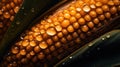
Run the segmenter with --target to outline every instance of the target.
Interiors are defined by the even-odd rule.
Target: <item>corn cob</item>
[[[39,21],[39,22],[30,29],[26,30],[25,34],[24,32],[24,37],[22,34],[19,40],[18,38],[18,41],[14,43],[9,52],[10,53],[7,53],[3,60],[2,65],[4,67],[23,67],[21,66],[28,67],[45,66],[53,65],[58,62],[62,59],[64,58],[74,51],[82,46],[86,40],[96,32],[98,28],[103,27],[101,26],[106,25],[110,23],[108,21],[118,16],[119,15],[120,7],[120,1],[118,0],[75,0],[77,1],[73,1],[64,6],[64,7],[57,10],[51,15],[44,19]]]
[[[13,20],[15,15],[18,11],[20,7],[20,5],[21,5],[23,0],[1,0],[0,3],[0,42],[2,38],[7,29],[10,25],[10,24]]]

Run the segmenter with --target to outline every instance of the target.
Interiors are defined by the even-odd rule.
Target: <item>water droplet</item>
[[[110,38],[110,35],[105,36],[108,38]]]
[[[33,8],[32,7],[31,12],[35,12],[35,9]]]
[[[69,57],[71,59],[74,57],[71,57],[73,56]]]
[[[105,40],[105,38],[102,38],[102,40]]]
[[[90,11],[90,7],[86,5],[83,7],[83,9],[85,12],[89,12]]]
[[[54,28],[48,28],[47,30],[47,34],[52,36],[56,34],[56,32]]]
[[[94,43],[89,43],[88,45],[90,48],[93,44]]]

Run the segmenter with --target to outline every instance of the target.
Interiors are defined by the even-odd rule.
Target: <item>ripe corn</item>
[[[64,58],[74,51],[82,46],[85,41],[86,40],[96,32],[98,28],[99,28],[106,24],[110,24],[109,23],[108,21],[118,16],[120,11],[120,1],[118,0],[76,0],[69,3],[62,8],[62,7],[54,12],[53,14],[42,20],[41,20],[35,25],[30,29],[25,31],[24,36],[22,34],[19,40],[18,38],[18,41],[14,43],[9,52],[10,53],[7,53],[3,60],[2,65],[4,67],[17,67],[21,66],[28,67],[32,67],[41,66],[41,67],[45,66],[53,65],[60,61],[60,60]]]
[[[21,5],[23,0],[1,0],[0,3],[0,42],[1,40],[2,39],[4,34],[10,25],[10,24],[13,20],[15,15],[18,11],[20,7],[20,5]]]

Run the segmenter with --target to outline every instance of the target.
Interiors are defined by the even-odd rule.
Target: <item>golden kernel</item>
[[[100,1],[104,4],[107,4],[109,0],[102,0]]]
[[[78,39],[75,39],[75,43],[80,44],[81,42],[80,38],[76,38]]]
[[[118,0],[113,0],[114,4],[116,5],[120,5],[120,1]]]
[[[67,40],[71,41],[73,39],[71,35],[69,35],[65,38],[67,38]]]
[[[75,17],[78,19],[82,16],[78,13],[76,13]]]
[[[8,12],[12,15],[14,15],[15,14],[13,10],[12,9]]]
[[[81,39],[85,39],[86,37],[87,36],[83,33],[81,33],[80,36]]]
[[[114,4],[115,3],[111,0],[109,2],[108,0],[108,5],[113,6]]]
[[[61,38],[61,42],[65,44],[66,42],[67,44],[67,42],[66,38],[62,37],[64,38]]]
[[[72,25],[71,25],[67,27],[68,32],[74,32],[74,29]]]
[[[34,47],[35,45],[36,47],[36,45],[35,41],[30,41],[30,45]]]
[[[51,28],[48,28],[46,32],[47,32],[48,35],[54,36],[56,34],[56,30],[54,28],[50,27]]]
[[[104,20],[105,18],[105,16],[103,15],[101,15],[97,17],[101,20]]]
[[[11,2],[10,5],[13,9],[15,6],[14,2]]]
[[[87,21],[91,21],[91,17],[89,15],[85,15],[84,19]]]
[[[105,16],[107,19],[111,18],[111,15],[108,11],[106,14],[105,12]]]
[[[76,22],[76,18],[75,17],[71,17],[70,20],[71,23]]]
[[[95,17],[97,16],[97,13],[94,11],[90,11],[89,15],[94,18]]]
[[[75,32],[72,34],[73,38],[77,38],[78,36],[77,32]]]
[[[73,17],[76,13],[76,11],[75,10],[71,10],[70,13]]]
[[[70,14],[66,13],[64,14],[64,18],[69,19],[71,17]]]
[[[63,37],[63,33],[61,32],[60,32],[56,35],[60,38]]]
[[[54,36],[52,39],[55,41],[58,41],[58,36]]]
[[[17,6],[14,8],[14,12],[17,13],[19,11],[20,7],[18,6]]]
[[[96,24],[100,23],[99,22],[99,19],[97,18],[96,18],[92,21]]]
[[[102,6],[102,3],[100,2],[96,2],[96,6],[98,7]]]
[[[26,47],[29,43],[29,41],[28,40],[24,40],[23,42],[22,40],[22,46]]]
[[[89,28],[93,28],[94,27],[94,23],[92,22],[88,22],[88,24],[87,24]]]
[[[86,32],[90,29],[85,25],[83,26],[81,27],[83,28],[81,28],[83,32]]]
[[[53,43],[52,39],[47,39],[47,43],[50,45],[54,44]]]
[[[110,10],[111,14],[115,14],[117,12],[117,8],[114,6],[110,8]]]
[[[108,5],[103,5],[102,7],[103,11],[107,12],[108,10],[109,12],[109,8]]]
[[[42,41],[43,40],[41,35],[37,35],[39,36],[36,36],[36,40],[38,41]]]
[[[92,9],[87,5],[86,4],[83,8],[83,10],[86,12],[88,12]]]
[[[54,51],[55,49],[54,45],[53,47],[52,45],[50,48],[51,51]]]
[[[56,25],[58,26],[55,26],[56,30],[58,31],[62,31],[62,27],[60,25]]]
[[[96,10],[97,14],[103,14],[103,10],[101,8],[97,8]]]
[[[84,25],[86,23],[84,18],[80,18],[78,21],[80,25]]]
[[[12,49],[12,53],[15,54],[17,54],[19,52],[19,48],[17,47],[13,47]]]
[[[75,22],[74,24],[73,22],[73,26],[76,30],[77,29],[80,27],[78,23],[79,22]]]
[[[72,7],[69,7],[70,12],[71,10],[75,10],[75,7],[71,6]]]
[[[21,50],[20,51],[21,56],[22,55],[26,55],[26,51],[27,50],[23,49]]]
[[[39,45],[41,49],[45,49],[49,46],[44,42],[43,42],[39,44]]]
[[[10,18],[11,14],[10,16],[9,12],[6,12],[3,14],[4,18]]]
[[[58,17],[58,21],[61,22],[64,20],[64,17]]]
[[[31,51],[30,54],[32,56],[36,55],[35,54],[34,51]]]
[[[37,53],[41,51],[39,50],[41,50],[39,46],[35,46],[34,49],[34,51]]]
[[[38,59],[42,60],[42,58],[43,60],[45,56],[41,51],[38,55]]]
[[[49,49],[45,49],[44,52],[45,54],[49,54],[50,52],[50,50]]]
[[[28,51],[28,52],[32,50],[33,48],[33,47],[29,45],[26,47],[26,51]]]
[[[58,48],[62,47],[61,46],[61,44],[62,43],[59,42],[55,43],[55,46]]]
[[[68,20],[64,20],[61,24],[62,27],[68,27],[66,26],[70,25],[70,21]]]

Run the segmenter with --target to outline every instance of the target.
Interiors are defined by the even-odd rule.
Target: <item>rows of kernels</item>
[[[10,51],[8,56],[6,56],[2,64],[7,63],[7,65],[13,65],[13,61],[16,65],[28,64],[30,63],[34,65],[34,61],[35,62],[41,65],[44,63],[45,63],[49,62],[54,64],[56,61],[54,59],[60,60],[65,57],[69,55],[72,52],[79,48],[86,39],[98,30],[96,29],[100,27],[103,25],[105,25],[105,20],[107,21],[111,19],[111,16],[114,16],[115,18],[114,14],[118,14],[118,13],[120,10],[120,1],[118,0],[106,0],[104,3],[104,0],[101,1],[97,0],[93,0],[90,2],[86,0],[87,1],[76,0],[78,1],[69,4],[72,4],[57,13],[53,14],[53,16],[49,16],[48,18],[41,21],[36,25],[31,28],[31,30],[27,30],[26,35],[11,48],[11,51]],[[12,57],[14,56],[15,58],[13,59]],[[30,61],[32,62],[27,62]],[[10,61],[12,62],[9,62]]]
[[[18,11],[20,7],[20,5],[21,5],[23,0],[1,0],[0,3],[0,40],[1,40],[3,36],[10,24],[13,20],[15,15]]]

